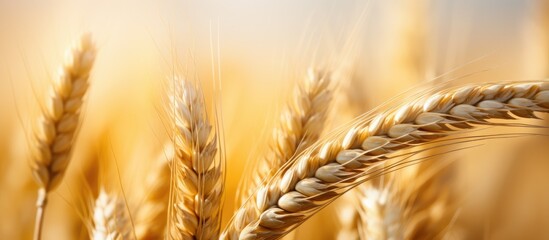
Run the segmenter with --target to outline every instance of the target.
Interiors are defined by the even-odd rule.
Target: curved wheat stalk
[[[223,190],[221,161],[216,161],[217,145],[217,140],[208,119],[202,93],[191,83],[176,77],[174,94],[170,100],[171,106],[169,110],[175,125],[173,139],[175,151],[175,157],[172,172],[172,186],[170,198],[171,209],[168,227],[169,235],[174,239],[215,239],[219,234],[220,222],[221,198]]]
[[[168,210],[170,185],[170,168],[169,164],[173,163],[174,153],[172,144],[167,144],[164,151],[160,155],[155,163],[151,173],[147,175],[146,184],[145,182],[146,195],[142,205],[139,206],[135,215],[135,230],[138,239],[163,239],[165,236],[165,230]]]
[[[245,202],[256,190],[257,186],[261,185],[264,180],[268,179],[274,175],[278,169],[294,156],[299,154],[303,150],[310,146],[318,140],[323,129],[328,113],[329,106],[333,96],[329,86],[331,80],[329,75],[309,68],[306,78],[297,88],[293,96],[292,100],[281,114],[278,127],[274,129],[272,138],[266,155],[261,159],[257,168],[244,183],[242,191],[239,204]]]
[[[102,188],[95,202],[93,214],[93,225],[92,236],[93,240],[111,240],[132,239],[131,225],[126,211],[125,202],[120,198],[107,194]]]
[[[90,35],[85,35],[81,37],[79,44],[72,49],[65,64],[62,69],[58,78],[50,92],[37,129],[36,128],[33,141],[32,156],[30,165],[34,178],[39,185],[35,231],[34,239],[41,239],[41,229],[45,207],[47,203],[47,194],[58,186],[62,179],[71,157],[72,147],[79,123],[80,110],[83,102],[83,98],[88,88],[88,80],[96,55],[96,51],[92,42]]]
[[[430,97],[417,99],[393,111],[382,113],[368,121],[361,121],[348,128],[345,134],[321,142],[293,160],[267,183],[260,187],[252,199],[238,210],[221,236],[225,239],[274,239],[282,237],[324,206],[334,200],[347,190],[366,180],[368,176],[372,176],[371,167],[391,158],[391,153],[432,141],[458,131],[480,125],[494,124],[485,120],[492,118],[505,119],[514,119],[515,117],[535,118],[534,112],[549,112],[549,82],[530,82],[513,84],[486,84],[467,86],[456,90],[442,91]]]

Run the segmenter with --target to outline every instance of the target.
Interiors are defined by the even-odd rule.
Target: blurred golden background
[[[465,1],[437,0],[341,1],[205,1],[53,0],[49,1],[27,0],[18,1],[0,0],[0,213],[0,239],[31,239],[37,190],[29,169],[27,138],[41,107],[39,103],[63,59],[65,50],[82,32],[91,32],[97,44],[98,55],[91,79],[91,87],[87,96],[81,129],[71,163],[63,183],[51,196],[45,223],[44,239],[64,239],[87,238],[83,216],[90,202],[83,194],[82,183],[105,185],[113,189],[124,189],[130,208],[139,204],[140,187],[145,179],[143,173],[152,165],[166,138],[159,111],[162,83],[174,70],[200,80],[210,101],[220,101],[223,113],[224,135],[227,156],[223,224],[228,222],[235,208],[236,189],[248,163],[256,158],[294,84],[303,77],[307,67],[326,67],[341,71],[346,81],[339,83],[344,94],[334,110],[331,130],[414,86],[447,81],[452,85],[473,82],[543,79],[549,78],[549,0]],[[454,234],[457,239],[549,239],[549,230],[542,227],[549,225],[549,140],[543,136],[488,141],[481,146],[449,155],[457,169],[451,186],[463,199],[454,224],[461,229]],[[305,223],[290,236],[296,239],[335,239],[341,226],[336,216],[342,204],[338,201]],[[220,70],[222,96],[213,96],[214,72]],[[549,133],[545,130],[505,129],[506,132]],[[100,178],[96,180],[90,172],[97,172]],[[486,130],[500,133],[500,127]]]

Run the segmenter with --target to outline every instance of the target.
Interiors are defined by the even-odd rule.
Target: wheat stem
[[[37,240],[41,239],[43,222],[45,209],[47,204],[47,194],[45,190],[41,188],[38,192],[37,202],[36,206],[37,208],[35,224],[34,237],[33,239]]]
[[[549,112],[549,82],[529,82],[517,84],[484,84],[468,86],[455,90],[442,91],[427,98],[423,97],[410,102],[397,109],[383,113],[367,121],[359,121],[347,129],[346,133],[327,139],[312,147],[293,160],[291,165],[284,168],[267,183],[261,186],[252,199],[244,204],[237,212],[221,236],[229,239],[275,239],[282,237],[320,209],[334,200],[347,190],[375,175],[371,168],[395,156],[400,150],[428,143],[453,133],[479,125],[495,125],[487,120],[491,118],[504,119],[514,119],[518,117],[531,118],[535,117],[534,112]],[[512,124],[497,124],[508,127]]]

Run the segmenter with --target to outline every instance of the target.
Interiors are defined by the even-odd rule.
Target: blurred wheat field
[[[549,72],[549,2],[544,0],[474,1],[425,0],[355,1],[66,1],[2,0],[0,6],[0,187],[0,239],[33,239],[38,185],[33,178],[30,163],[33,158],[33,131],[47,106],[44,100],[51,96],[50,87],[57,81],[59,68],[66,60],[65,54],[83,33],[90,33],[97,51],[80,114],[75,141],[71,141],[72,154],[62,182],[49,193],[43,222],[42,239],[188,239],[179,233],[190,231],[193,239],[212,239],[235,224],[234,215],[241,206],[261,206],[261,193],[248,188],[254,180],[258,185],[267,184],[253,174],[272,151],[287,151],[283,146],[294,146],[285,162],[297,163],[301,154],[308,154],[304,145],[331,140],[335,133],[343,134],[357,116],[392,110],[390,106],[430,96],[437,89],[441,90],[463,85],[512,81],[547,81]],[[420,151],[413,159],[424,160],[358,185],[352,189],[341,188],[338,200],[322,206],[296,229],[278,228],[268,233],[285,230],[283,239],[549,239],[549,187],[548,113],[542,107],[534,114],[541,119],[488,120],[517,127],[484,125],[465,133],[453,144],[432,149],[427,146],[401,150],[403,154]],[[188,137],[189,151],[177,150],[172,158],[166,144],[174,141],[174,117],[165,110],[174,74],[196,84],[198,92],[203,91],[204,109],[189,104],[189,115],[204,114],[213,128],[205,137]],[[200,139],[217,139],[214,164],[189,167],[184,160],[201,162],[205,157],[184,153],[205,151]],[[200,198],[211,195],[205,182],[213,173],[219,183],[213,183],[220,215],[205,211]],[[322,85],[331,97],[319,99],[320,107],[300,94],[323,92],[314,87],[314,80],[329,78],[329,84]],[[205,131],[183,113],[179,129],[188,128],[191,136]],[[142,209],[164,211],[157,220],[141,223]],[[99,222],[117,227],[123,224],[129,228],[105,229],[118,234],[106,236],[97,233]],[[98,208],[126,221],[98,221]],[[285,171],[281,164],[266,172],[276,183]],[[320,110],[327,111],[321,125],[304,119]],[[290,117],[309,107],[315,112],[292,122]],[[156,232],[154,236],[141,235],[140,223]],[[172,109],[178,109],[192,98],[182,89],[181,103]],[[198,231],[190,230],[194,225],[186,214],[196,215]],[[398,158],[371,169],[382,169],[397,163]],[[170,217],[174,214],[185,214],[180,225]],[[149,205],[155,196],[166,204]],[[198,190],[190,191],[193,173]],[[537,94],[528,98],[543,106]],[[246,203],[246,190],[256,194]],[[303,129],[300,135],[284,138],[284,134],[295,133]],[[173,203],[191,204],[189,210]],[[165,235],[165,226],[175,233]]]

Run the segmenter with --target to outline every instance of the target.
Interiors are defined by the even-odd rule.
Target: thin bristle
[[[219,234],[220,222],[221,198],[224,187],[222,181],[222,172],[221,163],[216,156],[218,149],[216,135],[209,122],[202,93],[194,84],[179,78],[174,78],[175,85],[174,94],[170,100],[171,107],[167,110],[172,116],[174,123],[173,141],[175,150],[175,157],[172,172],[172,186],[170,200],[172,209],[170,215],[168,229],[170,236],[174,239],[215,239]]]
[[[400,150],[428,143],[454,132],[480,125],[488,125],[493,124],[485,120],[492,118],[512,120],[519,117],[528,118],[535,117],[534,112],[549,112],[549,82],[530,82],[518,84],[486,84],[470,86],[435,94],[430,98],[420,98],[397,109],[380,114],[369,122],[361,121],[350,127],[345,135],[339,135],[332,139],[327,139],[312,147],[295,159],[292,165],[272,178],[268,183],[262,185],[254,197],[239,209],[223,233],[223,239],[274,239],[282,237],[324,206],[337,198],[345,191],[372,176],[372,167],[384,162]],[[512,126],[509,124],[498,124],[502,126]]]
[[[263,158],[258,162],[258,166],[248,179],[243,187],[244,188],[240,197],[240,203],[245,202],[258,189],[256,189],[264,180],[269,178],[289,160],[311,145],[318,140],[324,128],[333,92],[330,88],[330,78],[329,74],[309,69],[307,75],[301,83],[296,89],[291,101],[281,114],[278,127],[274,129],[272,138],[267,151]]]

